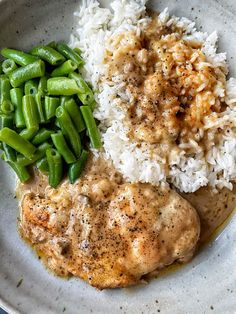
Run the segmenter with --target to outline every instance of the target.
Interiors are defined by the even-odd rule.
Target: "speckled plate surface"
[[[62,313],[133,313],[137,314],[146,313],[236,313],[236,217],[233,218],[221,234],[199,254],[195,258],[192,262],[174,273],[170,273],[155,280],[148,285],[141,285],[133,288],[105,291],[98,291],[78,279],[65,280],[57,278],[47,272],[30,248],[20,239],[16,227],[18,211],[17,202],[14,198],[14,174],[0,161],[0,305],[11,313],[35,313],[39,314]],[[0,47],[9,46],[27,49],[40,42],[47,42],[51,40],[68,40],[73,26],[73,12],[79,5],[80,1],[72,0],[0,0]],[[161,10],[168,5],[172,14],[188,17],[196,21],[198,26],[209,32],[218,29],[220,37],[220,50],[227,51],[232,75],[236,76],[236,35],[235,28],[236,2],[232,0],[223,1],[219,0],[161,0],[149,2],[150,7]],[[109,1],[101,3],[105,6]]]

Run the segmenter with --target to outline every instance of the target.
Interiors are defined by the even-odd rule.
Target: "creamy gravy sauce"
[[[207,65],[206,58],[201,50],[201,46],[195,42],[185,41],[181,30],[173,26],[169,27],[158,24],[158,20],[154,16],[150,24],[141,34],[130,31],[114,36],[110,38],[104,61],[108,70],[106,80],[113,82],[120,76],[126,85],[126,91],[133,96],[127,105],[126,101],[120,105],[126,112],[126,124],[130,129],[129,135],[131,139],[158,145],[160,155],[166,155],[166,149],[177,149],[179,141],[188,142],[191,138],[203,145],[197,129],[202,127],[204,118],[213,112],[219,112],[222,106],[221,99],[215,91],[217,85],[224,86],[225,82],[224,72],[219,69],[215,69]]]
[[[236,208],[236,185],[235,183],[232,191],[225,188],[215,193],[212,189],[208,187],[204,187],[200,189],[194,193],[182,193],[182,196],[190,202],[194,207],[197,211],[200,217],[201,223],[201,232],[200,243],[204,244],[209,240],[214,233],[225,221]]]

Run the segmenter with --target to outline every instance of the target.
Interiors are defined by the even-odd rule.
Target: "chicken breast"
[[[130,286],[139,282],[143,276],[155,270],[160,269],[176,261],[187,262],[192,256],[199,238],[200,228],[198,216],[194,208],[176,192],[168,188],[157,188],[147,184],[136,184],[126,183],[110,164],[99,158],[95,160],[91,158],[83,175],[76,185],[70,185],[67,180],[57,189],[50,188],[47,184],[46,177],[40,176],[30,185],[25,186],[21,206],[21,213],[20,228],[22,236],[28,240],[40,254],[47,266],[57,274],[66,276],[71,275],[78,276],[99,289]]]

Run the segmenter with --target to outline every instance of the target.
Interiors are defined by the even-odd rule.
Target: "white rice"
[[[111,3],[111,9],[100,8],[97,0],[84,1],[82,7],[75,14],[78,18],[78,27],[71,37],[70,46],[79,47],[82,51],[83,57],[86,63],[83,72],[85,77],[92,85],[96,92],[97,107],[95,111],[95,116],[100,122],[100,128],[104,145],[105,154],[107,158],[111,158],[115,166],[124,176],[128,180],[132,182],[149,182],[157,185],[163,182],[170,182],[182,192],[193,192],[203,186],[210,185],[216,189],[225,187],[232,190],[232,183],[236,178],[236,79],[230,78],[226,84],[226,88],[219,83],[215,92],[219,97],[223,98],[228,106],[224,113],[214,113],[205,120],[204,130],[200,130],[198,136],[202,137],[205,131],[209,135],[206,143],[207,151],[203,151],[196,141],[192,140],[187,143],[179,145],[180,153],[170,152],[169,164],[157,155],[151,157],[150,144],[144,143],[138,148],[136,142],[129,139],[124,121],[125,113],[118,107],[120,99],[127,101],[127,107],[131,100],[124,88],[124,84],[120,78],[116,78],[115,84],[101,83],[100,78],[105,74],[105,68],[103,60],[107,39],[121,32],[132,30],[138,32],[148,24],[150,20],[146,13],[145,0],[116,0]],[[217,53],[217,32],[209,34],[196,31],[195,23],[185,18],[180,18],[170,15],[167,8],[158,17],[161,23],[169,25],[174,24],[184,29],[184,39],[197,41],[203,44],[202,52],[206,55],[208,66],[224,68],[227,74],[226,53]],[[185,152],[188,148],[192,149],[191,156]],[[168,165],[169,172],[165,171]]]

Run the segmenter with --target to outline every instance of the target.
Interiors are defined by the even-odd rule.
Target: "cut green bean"
[[[55,116],[56,110],[60,104],[60,100],[59,98],[55,98],[47,96],[45,98],[45,112],[46,120],[48,120]]]
[[[49,142],[46,142],[42,143],[39,147],[38,145],[38,149],[37,147],[38,151],[43,152],[45,155],[46,153],[46,151],[47,149],[52,147],[52,144],[48,143]]]
[[[65,76],[73,72],[77,69],[77,64],[70,60],[68,60],[66,61],[60,66],[53,70],[53,72],[51,74],[52,77]]]
[[[42,60],[38,60],[23,67],[21,67],[15,70],[9,74],[9,76],[10,82],[13,87],[17,87],[21,85],[27,81],[34,78],[41,77],[45,75],[45,64]]]
[[[22,155],[18,155],[17,158],[17,162],[19,165],[26,166],[34,164],[35,162],[44,157],[45,157],[47,149],[52,147],[52,145],[46,142],[42,144],[41,144],[36,151],[32,157],[32,158],[29,159]]]
[[[81,50],[79,48],[75,47],[73,50],[74,52],[80,56],[81,54]]]
[[[72,99],[72,97],[70,96],[61,96],[60,99],[60,105],[63,106],[64,106],[65,102],[68,100]]]
[[[22,106],[23,90],[20,88],[14,88],[10,90],[10,96],[12,104],[15,106],[15,123],[17,128],[21,128],[25,126],[25,120],[23,115]]]
[[[40,92],[39,92],[34,96],[37,107],[39,122],[40,123],[44,123],[46,122],[44,110],[43,107],[44,109],[44,99],[43,101],[42,96]]]
[[[1,143],[2,145],[2,149],[5,153],[6,162],[7,161],[15,161],[16,159],[16,153],[14,149],[5,143]],[[13,117],[8,115],[1,115],[0,118],[0,129],[4,128],[5,127],[12,128],[13,126]]]
[[[80,109],[86,125],[88,132],[89,137],[91,142],[92,147],[97,149],[101,148],[102,145],[101,140],[100,133],[97,127],[91,108],[88,106],[81,106]]]
[[[6,127],[9,128],[13,128],[13,116],[11,115],[7,115],[1,114],[0,117],[0,129],[2,129]]]
[[[19,180],[23,183],[29,180],[30,178],[31,177],[29,172],[26,167],[20,165],[15,162],[9,161],[6,162],[9,164],[16,174]]]
[[[51,137],[55,147],[56,147],[57,150],[62,156],[68,165],[69,164],[73,163],[77,160],[76,159],[74,155],[71,151],[67,144],[65,139],[62,133],[60,132],[54,134],[52,134]]]
[[[5,161],[10,161],[15,162],[16,160],[16,151],[11,147],[5,143],[3,143],[3,148],[5,155]]]
[[[64,136],[68,144],[69,143],[70,145],[70,137],[69,137],[67,132],[66,131],[66,130],[62,124],[61,125],[59,121],[56,117],[55,124],[59,130],[56,131],[59,131],[60,130]]]
[[[44,77],[41,77],[39,81],[38,90],[41,94],[43,96],[45,96],[47,93],[47,81],[48,77],[46,76],[42,76]]]
[[[32,145],[29,141],[24,139],[18,134],[13,130],[10,129],[6,127],[4,127],[0,132],[0,140],[10,146],[18,152],[22,154],[26,157],[30,159],[32,157],[36,150],[36,147]]]
[[[46,129],[47,128],[44,128],[40,129],[33,139],[32,142],[32,144],[37,145],[41,144],[48,140],[54,132],[54,131]]]
[[[64,106],[66,110],[69,114],[72,120],[74,125],[79,133],[80,132],[81,132],[86,129],[86,128],[82,115],[78,106],[73,98],[72,99],[66,100],[64,104]]]
[[[43,158],[39,160],[36,162],[36,166],[42,173],[47,174],[48,174],[49,170],[49,166],[47,160],[46,156],[45,158],[44,156]]]
[[[34,126],[36,127],[32,127],[24,129],[19,133],[20,136],[27,140],[30,140],[34,137],[38,131],[38,127]]]
[[[15,62],[11,59],[7,59],[3,61],[2,64],[2,69],[5,74],[8,75],[8,74],[18,68],[17,67],[17,66]]]
[[[25,121],[27,129],[38,129],[39,127],[39,119],[38,114],[36,101],[32,95],[24,95],[22,101],[22,108]]]
[[[47,160],[49,167],[49,185],[55,188],[58,186],[62,179],[63,171],[63,167],[62,160],[61,156],[56,149],[50,148],[46,150],[46,154]]]
[[[55,122],[55,126],[60,129],[61,127],[59,122],[57,118],[56,118]],[[64,136],[65,134],[65,132],[61,132],[63,133]]]
[[[86,164],[87,158],[88,160],[89,153],[85,150],[83,150],[79,159],[79,160],[74,163],[70,165],[69,170],[69,174],[68,172],[69,178],[69,180],[71,184],[74,184],[77,179],[78,179],[82,172]]]
[[[55,41],[52,41],[46,45],[56,50],[57,45]]]
[[[7,100],[3,101],[3,102],[1,106],[1,111],[5,114],[10,114],[14,112],[14,106],[11,102],[10,100]]]
[[[6,58],[11,59],[16,63],[22,66],[25,66],[38,60],[38,58],[29,54],[25,53],[25,52],[13,49],[7,48],[3,48],[1,51],[1,55]]]
[[[78,67],[81,67],[84,63],[84,62],[79,54],[75,51],[66,45],[67,44],[62,43],[58,43],[57,46],[57,50],[66,58],[71,60],[76,63]]]
[[[27,81],[25,84],[24,89],[25,95],[30,95],[35,96],[37,94],[38,90],[38,84],[37,80],[32,80],[34,79]]]
[[[51,78],[47,80],[47,89],[49,94],[52,95],[57,95],[68,96],[72,95],[77,94],[80,90],[75,80],[74,79],[70,79],[66,77],[54,77],[56,78]]]
[[[57,108],[56,112],[56,116],[62,129],[62,132],[65,132],[65,134],[69,139],[71,146],[77,158],[78,156],[79,158],[81,151],[81,142],[80,137],[74,126],[70,117],[66,110],[62,107],[61,106]]]
[[[83,104],[85,105],[89,105],[93,106],[95,101],[94,96],[94,95],[91,89],[88,85],[84,80],[80,74],[74,72],[69,74],[69,78],[74,79],[76,82],[79,88],[79,92],[77,93],[78,97]]]
[[[65,60],[64,56],[50,46],[37,46],[32,49],[30,53],[35,56],[37,56],[50,64],[55,66],[60,64],[64,62]]]
[[[10,91],[11,87],[10,82],[7,76],[4,75],[0,77],[0,104],[2,105],[5,100],[10,101]]]

